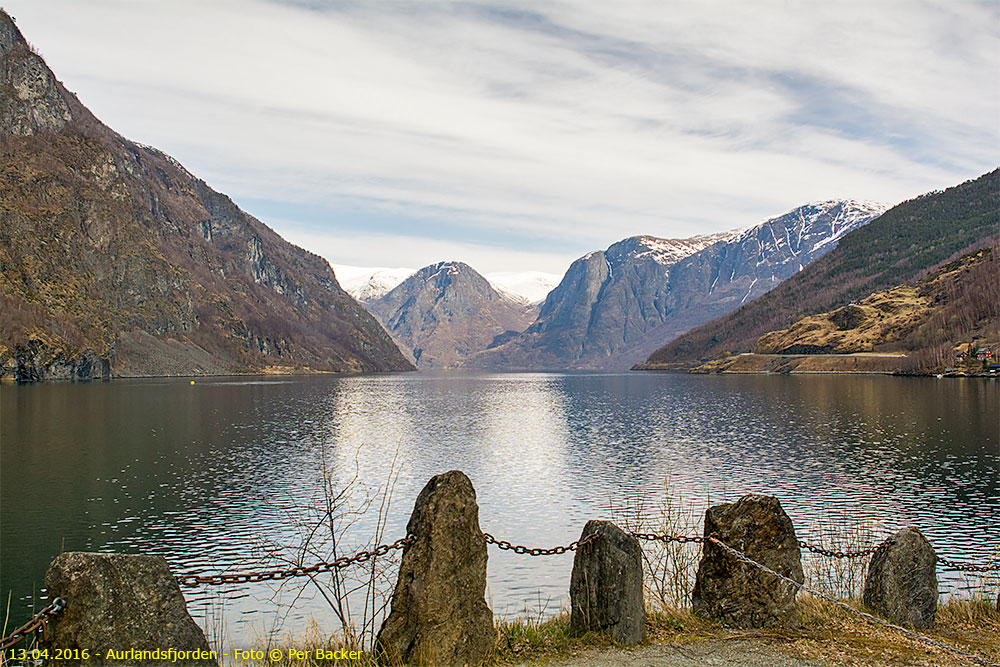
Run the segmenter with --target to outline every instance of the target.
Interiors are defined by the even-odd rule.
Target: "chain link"
[[[582,546],[588,545],[598,537],[597,533],[592,534],[580,540],[575,541],[565,546],[558,546],[550,548],[531,548],[520,545],[515,545],[506,540],[497,540],[491,533],[483,533],[486,540],[487,544],[493,544],[503,550],[509,550],[518,554],[534,556],[542,556],[563,554],[577,549]]]
[[[0,640],[0,650],[5,650],[14,646],[24,639],[33,634],[40,632],[44,640],[46,625],[48,619],[60,613],[67,606],[65,601],[62,597],[57,597],[48,605],[40,611],[28,622],[15,630],[8,636]]]
[[[631,536],[637,539],[647,541],[659,541],[665,543],[669,543],[673,542],[682,544],[689,543],[704,543],[708,538],[696,536],[678,536],[666,534],[640,533],[631,533]]]
[[[856,551],[844,551],[828,549],[799,540],[797,545],[809,551],[823,556],[841,559],[854,559],[872,555],[886,549],[894,543],[893,537],[891,536],[874,546]],[[700,537],[678,536],[666,534],[638,533],[631,533],[631,535],[639,540],[682,543],[705,543],[709,538]],[[1000,571],[1000,563],[985,565],[963,564],[937,555],[937,562],[948,568],[968,572],[987,572]]]
[[[824,556],[842,559],[853,559],[862,557],[872,555],[889,547],[893,542],[893,538],[889,537],[873,547],[855,551],[845,551],[827,549],[799,540],[798,543],[800,547]]]
[[[857,609],[833,597],[812,589],[752,559],[711,535],[707,540],[718,546],[730,555],[739,561],[753,566],[780,579],[800,590],[825,600],[870,621],[901,633],[922,643],[936,647],[988,667],[1000,667],[1000,664],[992,662],[980,656],[969,653],[911,631],[899,626]]]
[[[982,565],[964,564],[953,561],[937,555],[937,561],[948,568],[968,572],[983,572],[1000,571],[1000,563],[996,563],[991,565]]]
[[[891,537],[873,547],[857,551],[843,551],[826,549],[803,541],[798,541],[799,546],[815,553],[830,557],[853,559],[873,554],[886,548],[893,542]],[[705,537],[663,534],[645,533],[630,533],[637,539],[647,541],[659,541],[665,543],[704,543],[710,540]]]
[[[357,563],[362,563],[376,557],[384,555],[391,550],[402,549],[411,544],[415,541],[415,537],[411,535],[392,543],[381,545],[372,550],[360,552],[350,557],[341,557],[329,562],[322,561],[309,566],[297,566],[290,568],[247,573],[237,573],[233,574],[225,573],[210,575],[183,575],[176,578],[177,583],[182,586],[192,587],[204,584],[211,585],[247,583],[253,583],[265,581],[277,581],[292,577],[312,575],[316,573],[344,568]]]

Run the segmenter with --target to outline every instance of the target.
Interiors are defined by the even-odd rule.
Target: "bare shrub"
[[[642,544],[644,567],[644,581],[647,606],[659,610],[689,606],[700,554],[700,544],[691,543],[647,541]],[[701,534],[701,516],[690,505],[684,502],[680,494],[671,488],[670,479],[665,479],[663,492],[652,499],[644,494],[619,506],[612,505],[610,513],[613,521],[627,532],[664,534],[678,536],[695,536]]]
[[[307,502],[292,500],[280,506],[295,537],[262,541],[257,548],[263,558],[289,567],[306,566],[322,561],[329,562],[343,556],[350,556],[362,550],[370,550],[383,543],[394,489],[399,475],[397,464],[398,451],[394,454],[385,479],[376,486],[362,479],[356,452],[353,475],[346,481],[339,480],[328,459],[326,443],[320,449],[320,483],[314,496]],[[334,615],[338,626],[332,635],[345,645],[371,648],[378,630],[386,615],[400,556],[397,550],[347,568],[309,574],[284,580],[278,590],[291,588],[296,592],[291,603],[282,603],[285,608],[284,620],[309,587],[314,589],[325,601]],[[374,514],[374,525],[362,541],[355,538],[361,531],[353,529],[364,519]],[[343,541],[348,533],[353,537],[349,544]]]

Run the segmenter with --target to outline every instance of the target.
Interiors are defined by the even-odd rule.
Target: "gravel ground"
[[[630,650],[616,649],[581,651],[574,655],[526,663],[521,665],[545,665],[575,667],[687,667],[697,665],[737,667],[823,667],[829,663],[790,657],[771,647],[750,645],[740,642],[715,641],[695,644],[675,644],[665,643],[638,647]]]

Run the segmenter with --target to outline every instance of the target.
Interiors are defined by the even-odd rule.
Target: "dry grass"
[[[750,642],[766,645],[789,656],[822,661],[831,665],[876,666],[891,665],[940,666],[966,666],[969,661],[877,625],[821,599],[806,595],[797,600],[800,624],[790,628],[751,630],[732,630],[695,615],[688,609],[662,608],[649,612],[647,619],[647,643],[695,644],[703,642]],[[501,622],[498,626],[498,645],[490,664],[543,663],[552,658],[565,659],[593,649],[610,648],[615,644],[605,636],[596,633],[574,636],[569,630],[569,615],[564,615],[542,622],[518,620]],[[921,635],[995,662],[1000,660],[1000,612],[985,601],[960,600],[948,602],[939,607],[936,625],[931,629],[918,631]],[[851,600],[853,606],[860,607],[860,602]]]
[[[798,346],[806,346],[824,350],[830,353],[870,352],[878,345],[896,339],[900,332],[912,329],[926,313],[931,304],[930,299],[911,286],[901,286],[871,296],[857,304],[843,307],[833,311],[805,317],[786,329],[771,332],[761,336],[752,350],[759,354],[781,354],[787,349]]]
[[[789,635],[787,648],[802,657],[826,660],[834,664],[868,665],[969,665],[968,661],[943,650],[930,647],[897,631],[879,626],[823,600],[809,596],[801,596],[797,603],[802,627]],[[1000,612],[982,600],[948,601],[939,607],[935,627],[916,631],[926,637],[993,661],[1000,661]],[[860,607],[860,603],[854,599],[851,606]]]

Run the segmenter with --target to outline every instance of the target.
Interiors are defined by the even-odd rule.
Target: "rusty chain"
[[[362,563],[376,557],[384,555],[391,550],[401,549],[413,543],[416,539],[411,535],[392,543],[381,545],[372,550],[360,552],[352,556],[338,558],[332,561],[321,561],[310,566],[297,566],[289,568],[247,573],[203,575],[183,575],[176,578],[177,583],[182,586],[193,587],[203,584],[214,585],[240,583],[253,583],[265,581],[275,581],[298,576],[305,576],[325,571],[330,571],[347,567],[357,563]]]
[[[844,551],[824,548],[801,540],[797,542],[800,547],[823,556],[841,559],[854,559],[872,555],[886,549],[893,544],[893,537],[891,536],[874,546],[854,551]],[[638,533],[629,533],[638,540],[683,543],[703,543],[709,541],[709,538],[703,537],[677,536],[666,534]],[[984,565],[965,564],[950,560],[941,556],[936,556],[937,562],[948,568],[968,572],[987,572],[1000,571],[1000,563]]]
[[[513,551],[514,553],[533,556],[542,556],[563,554],[567,552],[576,550],[581,546],[587,545],[597,538],[597,533],[592,534],[580,540],[575,541],[565,546],[558,546],[550,548],[531,548],[520,545],[515,545],[506,540],[497,540],[491,533],[483,533],[487,543],[496,545],[499,549]]]
[[[1000,571],[1000,563],[995,563],[991,565],[980,565],[964,564],[955,562],[940,556],[937,556],[937,561],[948,568],[968,572],[983,572]]]
[[[678,536],[666,534],[640,533],[630,533],[634,538],[646,541],[659,541],[665,543],[669,543],[674,542],[683,544],[686,543],[704,543],[708,538],[695,536]]]
[[[60,597],[56,597],[52,602],[32,617],[30,621],[15,630],[8,636],[0,640],[0,650],[5,650],[14,646],[29,636],[40,632],[44,640],[46,624],[49,618],[58,614],[66,607],[66,603],[64,599]]]
[[[827,549],[799,540],[797,545],[814,553],[829,557],[852,559],[872,555],[889,547],[893,542],[893,537],[888,537],[880,543],[872,547],[855,551],[844,551]]]

